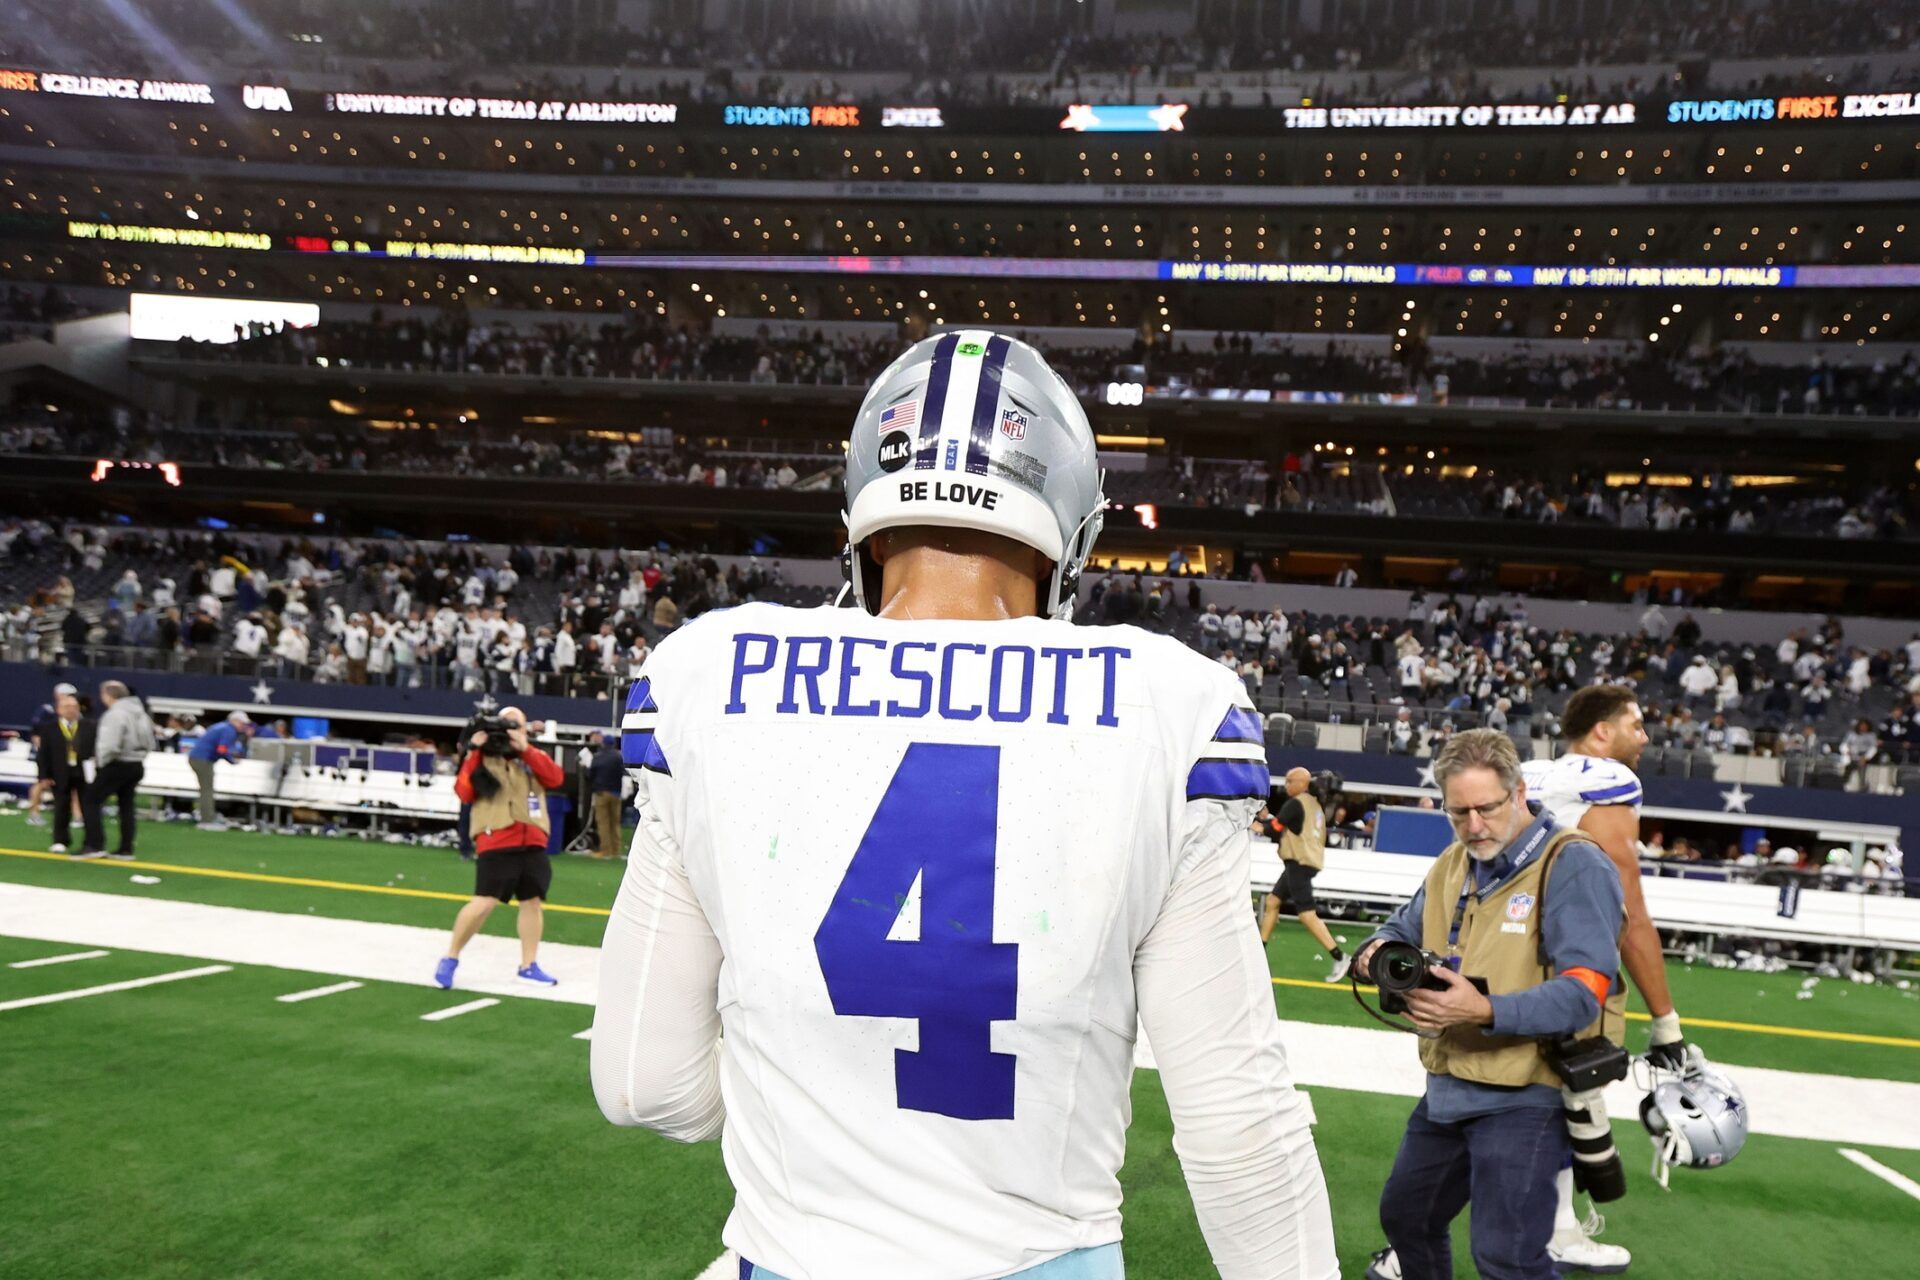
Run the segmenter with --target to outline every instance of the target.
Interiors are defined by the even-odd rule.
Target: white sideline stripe
[[[732,1250],[728,1250],[718,1258],[697,1276],[694,1280],[737,1280],[738,1268],[738,1257]]]
[[[1916,1199],[1920,1201],[1920,1184],[1859,1151],[1842,1147],[1838,1153],[1855,1164]]]
[[[50,1004],[228,972],[233,968],[227,965],[215,965],[143,978],[26,998],[0,1003],[0,1012]]]
[[[14,969],[27,969],[104,957],[110,955],[110,951],[98,949],[9,963],[8,967]]]
[[[364,984],[358,981],[348,981],[283,995],[276,997],[276,1001],[290,1004],[361,988]]]
[[[199,903],[0,883],[0,935],[56,943],[152,952],[241,965],[271,967],[341,978],[433,988],[435,963],[445,954],[455,904],[448,904],[445,929],[206,905]],[[539,961],[561,984],[544,988],[515,978],[521,950],[514,936],[477,935],[463,954],[456,987],[459,992],[593,1005],[597,996],[598,947],[543,942]]]
[[[0,935],[76,945],[116,948],[426,987],[446,944],[445,930],[0,883]],[[1739,1066],[1728,1068],[1750,1103],[1751,1132],[1851,1146],[1920,1150],[1920,1084]],[[1295,1082],[1301,1085],[1417,1098],[1426,1084],[1410,1037],[1396,1032],[1282,1020],[1281,1028]],[[561,980],[557,988],[540,987],[517,980],[518,944],[515,938],[482,934],[469,945],[459,973],[460,992],[591,1005],[597,1003],[598,948],[544,943],[540,963]],[[1624,1081],[1608,1089],[1607,1104],[1612,1117],[1631,1127],[1643,1091]]]
[[[421,1021],[435,1022],[452,1018],[497,1005],[500,1001],[494,998],[482,998],[459,1005],[438,1010],[421,1015]]]
[[[579,1040],[592,1040],[592,1028],[590,1027],[582,1031],[575,1033],[571,1038]]]

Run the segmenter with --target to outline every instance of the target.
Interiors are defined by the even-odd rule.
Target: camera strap
[[[1350,967],[1349,974],[1350,988],[1356,1001],[1368,1015],[1389,1028],[1410,1033],[1425,1039],[1437,1038],[1421,1031],[1411,1024],[1388,1016],[1368,1003],[1359,990],[1357,973]]]
[[[1552,866],[1561,849],[1580,834],[1576,829],[1563,829],[1555,832],[1555,838],[1544,855],[1539,889],[1537,895],[1537,909],[1539,924],[1536,940],[1537,958],[1545,979],[1551,980],[1554,975],[1546,947],[1545,936],[1547,901]],[[1608,1009],[1606,999],[1600,999],[1600,1031],[1605,1034]],[[1625,1015],[1621,1014],[1621,1043],[1625,1040]]]

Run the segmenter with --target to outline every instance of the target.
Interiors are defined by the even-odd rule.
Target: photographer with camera
[[[1548,1252],[1556,1211],[1555,1175],[1572,1152],[1598,1200],[1617,1195],[1618,1160],[1597,1105],[1598,1088],[1627,1069],[1625,1051],[1598,1033],[1624,1034],[1619,939],[1625,917],[1622,884],[1606,856],[1589,837],[1529,803],[1514,743],[1498,730],[1472,730],[1455,736],[1434,760],[1434,776],[1457,839],[1437,858],[1422,887],[1356,954],[1355,972],[1381,986],[1383,1009],[1405,1012],[1419,1036],[1428,1089],[1415,1107],[1381,1199],[1381,1220],[1400,1274],[1410,1280],[1443,1280],[1453,1275],[1448,1225],[1472,1199],[1471,1249],[1478,1274],[1503,1280],[1548,1280],[1557,1273]],[[1383,1250],[1368,1275],[1379,1276],[1390,1255]]]
[[[548,850],[551,828],[546,794],[564,783],[563,769],[545,753],[529,743],[526,716],[517,708],[507,707],[494,717],[477,717],[469,727],[469,749],[456,778],[455,793],[470,808],[469,827],[477,854],[475,895],[458,913],[448,954],[439,961],[434,977],[438,986],[452,988],[461,951],[486,922],[497,904],[518,900],[521,959],[518,978],[550,987],[558,983],[537,964],[537,951],[543,928],[543,903],[552,881]]]

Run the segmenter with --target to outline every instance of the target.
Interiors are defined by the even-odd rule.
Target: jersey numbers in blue
[[[919,1050],[896,1050],[895,1076],[898,1107],[968,1120],[1011,1119],[1014,1114],[1016,1057],[990,1049],[990,1023],[1016,1018],[1018,945],[992,941],[999,758],[998,746],[916,743],[909,746],[878,805],[813,940],[836,1015],[917,1019]],[[887,939],[917,876],[921,879],[921,928],[918,942]]]

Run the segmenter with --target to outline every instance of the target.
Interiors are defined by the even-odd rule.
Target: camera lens
[[[1418,977],[1420,968],[1418,952],[1396,949],[1383,958],[1382,972],[1387,982],[1396,986],[1404,986],[1413,983]]]

